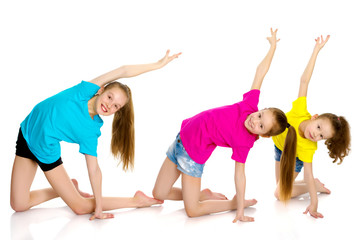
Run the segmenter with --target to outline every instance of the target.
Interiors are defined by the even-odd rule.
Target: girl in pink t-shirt
[[[255,221],[252,217],[244,216],[244,208],[258,203],[255,199],[249,200],[244,199],[246,182],[244,169],[247,156],[250,149],[259,136],[266,137],[277,135],[286,130],[287,120],[285,115],[280,109],[270,108],[258,111],[258,104],[261,84],[270,66],[278,40],[276,36],[277,30],[271,30],[271,37],[267,38],[270,43],[270,48],[266,56],[257,68],[251,90],[243,95],[243,100],[232,105],[207,110],[187,119],[182,122],[181,129],[174,142],[168,149],[166,158],[159,172],[153,191],[154,198],[162,200],[184,200],[185,209],[188,216],[193,217],[230,210],[237,209],[237,213],[233,222],[239,221]],[[236,195],[232,200],[228,200],[224,195],[212,192],[208,189],[200,191],[201,183],[201,177],[204,165],[212,153],[216,146],[229,147],[233,150],[232,159],[236,161],[235,172]],[[182,189],[172,187],[182,173]]]

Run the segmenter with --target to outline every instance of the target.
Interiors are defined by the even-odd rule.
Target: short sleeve
[[[82,139],[82,140],[79,144],[80,148],[79,151],[80,153],[89,155],[97,157],[97,152],[98,138],[94,138],[96,137],[92,138]]]
[[[314,156],[315,151],[309,150],[305,151],[298,151],[298,157],[301,161],[309,163],[311,163],[313,159],[313,154]]]
[[[247,157],[250,150],[250,148],[242,147],[237,147],[232,149],[233,151],[232,157],[231,158],[237,162],[244,163],[246,162]]]
[[[307,107],[307,100],[305,96],[301,97],[300,97],[293,102],[293,104],[291,112],[294,114],[301,116],[306,115],[308,114]]]
[[[83,81],[76,87],[78,87],[78,91],[79,95],[78,95],[80,100],[88,100],[94,96],[98,91],[100,88],[99,86],[93,83],[85,81]]]
[[[243,95],[243,100],[242,102],[246,104],[252,109],[256,109],[257,112],[257,106],[259,102],[260,90],[256,89],[253,89]]]

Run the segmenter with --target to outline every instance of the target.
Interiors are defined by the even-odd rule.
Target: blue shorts
[[[300,173],[303,166],[303,162],[299,159],[297,158],[299,157],[296,157],[296,161],[295,172],[299,173],[299,171]],[[275,160],[279,162],[280,162],[281,154],[282,156],[282,151],[275,146],[274,145],[275,149]]]
[[[174,163],[177,165],[177,169],[183,173],[184,173],[193,177],[196,177],[201,178],[203,171],[204,165],[206,164],[199,164],[192,160],[186,151],[184,147],[180,138],[180,134],[178,134],[175,140],[169,148],[166,154],[169,159]]]

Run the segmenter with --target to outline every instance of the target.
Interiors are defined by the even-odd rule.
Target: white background
[[[244,1],[135,1],[36,1],[1,1],[0,6],[0,79],[2,84],[1,99],[1,187],[2,239],[71,239],[75,237],[85,239],[154,237],[160,239],[195,239],[211,237],[263,239],[320,239],[348,236],[358,239],[357,227],[359,210],[358,187],[359,151],[358,103],[360,18],[356,1],[344,0],[340,1],[268,1],[264,0]],[[319,143],[314,159],[314,173],[333,193],[329,195],[319,195],[319,212],[323,213],[324,219],[315,219],[302,213],[310,202],[307,194],[294,199],[285,206],[274,199],[273,194],[275,187],[273,145],[271,139],[260,139],[250,152],[246,166],[247,185],[246,197],[258,199],[257,205],[245,211],[247,215],[255,217],[255,223],[232,223],[235,211],[192,219],[186,217],[182,202],[165,202],[163,206],[144,209],[129,209],[114,211],[115,219],[89,222],[88,216],[75,216],[59,198],[24,213],[14,213],[9,204],[10,180],[16,140],[20,123],[38,102],[84,80],[88,81],[97,76],[125,64],[149,63],[159,60],[169,48],[172,53],[183,52],[181,56],[163,69],[122,81],[131,87],[134,99],[136,124],[136,163],[134,172],[123,172],[113,159],[109,150],[112,117],[103,118],[104,122],[98,148],[100,165],[103,173],[103,196],[132,196],[138,188],[150,195],[166,151],[178,132],[182,120],[204,110],[237,102],[250,88],[257,65],[264,57],[269,47],[266,37],[270,36],[270,27],[277,28],[280,40],[270,69],[262,86],[259,108],[274,106],[288,112],[297,96],[300,77],[312,52],[316,36],[330,34],[331,38],[319,54],[308,92],[308,109],[312,114],[330,112],[347,117],[352,127],[352,151],[342,165],[333,164],[323,143]],[[207,163],[203,177],[203,186],[225,194],[230,198],[235,194],[233,178],[234,166],[230,149],[218,148]],[[71,177],[78,179],[81,189],[91,192],[83,155],[79,154],[77,145],[62,143],[62,156],[64,165]],[[36,189],[50,186],[39,169],[32,187]]]

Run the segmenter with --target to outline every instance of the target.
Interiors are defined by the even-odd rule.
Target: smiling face
[[[273,128],[274,122],[274,118],[273,114],[270,110],[266,109],[263,109],[263,110],[249,114],[244,123],[244,125],[249,132],[259,135],[263,137],[268,137],[267,134]]]
[[[109,116],[115,113],[116,112],[126,104],[128,100],[126,93],[121,89],[117,87],[113,87],[108,89],[107,89],[101,93],[100,94],[97,98],[95,104],[95,110],[97,114],[104,116]]]
[[[305,128],[304,133],[305,138],[310,140],[311,141],[316,142],[321,140],[325,140],[333,137],[334,133],[330,120],[326,118],[318,118],[317,115],[313,116]]]

